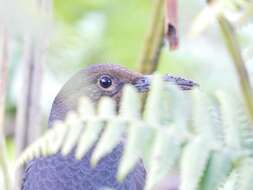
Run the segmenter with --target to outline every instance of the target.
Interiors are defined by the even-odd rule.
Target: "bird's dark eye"
[[[99,83],[102,88],[109,88],[112,84],[112,79],[108,76],[103,76],[99,79]]]

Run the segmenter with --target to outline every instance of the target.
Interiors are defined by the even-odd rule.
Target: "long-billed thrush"
[[[65,157],[59,153],[51,156],[38,158],[32,161],[27,165],[23,179],[22,190],[100,190],[110,188],[117,190],[141,190],[144,188],[145,180],[145,170],[141,161],[137,164],[133,171],[129,173],[122,183],[119,183],[116,178],[117,169],[123,149],[123,144],[121,143],[114,148],[112,152],[107,155],[99,162],[95,168],[92,168],[90,164],[90,159],[93,149],[92,149],[80,160],[76,160],[73,153],[71,153]],[[49,127],[57,120],[63,120],[68,112],[76,109],[79,98],[83,96],[87,96],[95,103],[103,96],[108,96],[114,98],[118,104],[122,93],[122,89],[125,84],[130,84],[136,87],[139,92],[143,92],[148,91],[152,77],[149,75],[144,75],[130,71],[118,65],[106,64],[101,64],[99,65],[93,65],[80,71],[69,80],[60,91],[56,97],[53,103],[49,120]],[[184,90],[190,90],[197,84],[191,81],[167,75],[163,78],[170,84],[175,84]]]

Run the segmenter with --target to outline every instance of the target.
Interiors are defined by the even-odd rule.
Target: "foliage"
[[[119,173],[119,179],[123,179],[139,157],[144,160],[148,171],[147,190],[176,167],[181,172],[182,180],[181,189],[217,189],[221,190],[234,189],[252,189],[252,141],[252,124],[245,109],[244,99],[241,98],[242,88],[239,93],[225,89],[211,94],[198,90],[189,95],[171,87],[165,94],[161,92],[159,79],[157,79],[158,85],[154,85],[146,105],[144,116],[140,113],[139,99],[131,88],[127,88],[121,107],[121,111],[118,116],[114,109],[114,103],[107,99],[103,100],[97,112],[89,100],[85,99],[80,103],[86,107],[84,111],[81,105],[78,113],[70,113],[64,123],[58,123],[24,153],[19,162],[20,164],[40,155],[49,155],[60,150],[65,155],[77,144],[76,154],[78,158],[82,157],[98,138],[101,130],[105,130],[100,140],[92,159],[94,164],[114,147],[122,138],[123,132],[129,135]],[[63,2],[56,0],[55,9],[59,22],[54,32],[56,40],[51,45],[50,52],[54,54],[51,62],[57,72],[62,68],[66,71],[63,63],[69,67],[76,66],[73,62],[83,65],[107,59],[110,55],[110,61],[121,63],[133,68],[143,35],[150,7],[148,1],[128,1],[129,3],[114,0],[109,2],[103,0],[85,1],[78,0],[74,2],[67,0]],[[227,56],[214,56],[215,60],[208,59],[212,56],[210,49],[203,50],[203,46],[199,46],[197,39],[195,44],[185,40],[180,51],[173,54],[164,52],[159,69],[168,71],[194,75],[201,84],[206,84],[200,88],[210,90],[212,85],[222,89],[221,83],[229,87],[234,86],[233,90],[238,91],[237,86],[238,80],[232,80],[228,77],[231,72],[225,69],[217,73],[217,66],[226,65],[223,58]],[[237,34],[241,35],[241,28],[245,29],[244,24],[250,26],[248,22],[252,15],[252,1],[242,0],[217,0],[211,1],[195,21],[192,28],[193,34],[199,34],[210,25],[216,17],[224,16],[230,22],[235,31],[234,38]],[[48,18],[41,18],[26,12],[17,5],[12,10],[12,4],[8,6],[0,6],[6,9],[0,9],[2,18],[10,27],[11,32],[15,33],[20,30],[25,33],[34,34],[38,38],[43,34],[48,32]],[[92,30],[82,30],[90,27],[91,22],[100,23],[99,31],[94,24],[97,33]],[[205,47],[213,43],[213,38],[209,36],[204,36],[211,41],[205,41]],[[195,8],[185,6],[187,10],[197,12]],[[247,45],[252,46],[247,37],[243,40]],[[184,4],[193,4],[197,1],[184,1]],[[205,73],[203,70],[205,63],[209,63]],[[186,43],[195,45],[184,49]],[[239,15],[234,21],[232,15]],[[250,66],[250,62],[246,62],[247,66]],[[78,134],[85,129],[85,133]],[[253,35],[250,30],[248,35]],[[186,23],[192,23],[188,19]],[[61,21],[67,21],[64,25]],[[70,48],[71,52],[66,53]],[[80,7],[85,7],[84,11]],[[252,52],[252,47],[248,47]]]
[[[66,155],[76,146],[76,159],[82,158],[92,145],[100,138],[90,162],[95,165],[100,159],[111,151],[122,139],[125,133],[127,138],[122,160],[118,170],[118,178],[123,179],[134,166],[138,160],[142,158],[148,173],[146,184],[146,189],[150,189],[164,177],[178,167],[181,174],[181,190],[206,190],[231,187],[238,189],[251,189],[252,174],[244,169],[253,170],[249,163],[253,162],[252,157],[253,136],[251,130],[252,126],[239,96],[221,92],[208,96],[197,89],[190,94],[181,91],[173,87],[167,89],[159,77],[157,76],[153,83],[145,108],[143,116],[141,112],[140,107],[141,102],[133,87],[128,86],[125,90],[119,114],[115,113],[115,104],[108,98],[101,100],[97,114],[92,104],[85,98],[81,100],[78,113],[70,112],[64,122],[58,123],[41,138],[25,151],[19,160],[19,164],[37,157],[50,155],[59,151]],[[241,176],[236,181],[236,188],[233,181],[235,175]],[[192,106],[190,110],[185,110],[187,104]]]

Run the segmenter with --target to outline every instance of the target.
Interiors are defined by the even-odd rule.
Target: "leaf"
[[[217,108],[208,96],[202,92],[198,90],[194,90],[193,93],[193,120],[194,130],[201,135],[205,135],[212,140],[221,140],[221,136],[223,136],[223,132],[220,121],[221,119],[219,115],[219,111]]]
[[[66,126],[66,124],[61,121],[56,121],[58,122],[54,123],[53,128],[48,131],[49,134],[51,130],[52,132],[52,136],[48,139],[49,141],[49,154],[53,154],[59,151],[62,146],[63,143],[67,132],[68,130],[68,126]]]
[[[66,125],[68,125],[68,131],[66,131],[66,136],[64,140],[62,148],[61,153],[66,156],[67,154],[71,152],[76,145],[77,142],[82,130],[83,130],[83,124],[80,119],[78,115],[74,112],[69,112],[66,118]]]
[[[227,179],[221,188],[218,189],[221,190],[236,190],[240,189],[241,190],[238,185],[238,179],[239,181],[238,177],[239,179],[238,171],[236,170],[234,170]]]
[[[120,143],[123,139],[123,134],[125,130],[126,124],[125,122],[120,119],[114,119],[108,123],[104,131],[92,156],[91,161],[93,166],[95,166],[102,157],[103,157],[112,151],[115,146]]]
[[[168,117],[169,105],[169,99],[168,95],[164,90],[164,83],[162,79],[159,75],[154,75],[152,80],[151,89],[149,95],[147,99],[147,102],[145,106],[144,116],[144,120],[151,125],[159,126],[160,125],[166,124],[166,118]]]
[[[107,120],[112,119],[115,115],[116,117],[116,104],[114,100],[108,97],[102,97],[100,101],[99,100],[98,110],[98,114],[101,119]]]
[[[239,175],[240,175],[239,185],[239,189],[242,190],[251,190],[253,186],[253,162],[252,158],[250,159],[248,159],[244,160],[242,164],[241,163],[240,171]]]
[[[211,152],[211,156],[207,166],[207,168],[205,172],[199,189],[204,190],[211,190],[216,189],[224,183],[225,179],[229,176],[231,171],[232,171],[233,165],[233,151],[226,149],[222,150],[216,150]]]
[[[16,162],[16,167],[19,167],[25,163],[35,158],[37,158],[42,155],[44,156],[53,154],[59,151],[62,145],[63,141],[65,137],[67,126],[62,122],[58,121],[54,124],[53,128],[49,129],[47,133],[46,133],[40,138],[29,146],[29,147],[25,149]]]
[[[145,186],[145,189],[152,189],[152,187],[158,183],[161,179],[167,175],[168,175],[171,170],[175,165],[180,156],[181,149],[181,145],[180,141],[176,138],[176,134],[163,130],[157,130],[156,133],[156,138],[154,144],[151,149],[152,149],[150,158],[146,168],[148,172],[147,179]]]
[[[183,134],[188,134],[189,132],[188,124],[191,119],[191,114],[192,100],[190,94],[185,91],[183,91],[176,86],[170,86],[165,88],[168,98],[168,110],[167,114],[164,119],[168,120],[169,125],[172,125],[176,127],[174,129]]]
[[[78,108],[78,113],[80,117],[81,120],[84,121],[85,121],[89,119],[94,116],[95,116],[95,109],[94,105],[91,101],[91,100],[86,97],[82,97],[79,101]]]
[[[210,159],[210,155],[211,151],[209,146],[207,142],[209,141],[205,138],[206,137],[200,136],[194,139],[185,147],[181,160],[181,183],[180,190],[197,190],[199,187],[202,178],[207,167],[208,160]]]
[[[144,161],[144,165],[146,164],[145,163],[148,159],[150,155],[150,148],[149,148],[152,144],[154,140],[154,136],[155,132],[154,128],[148,127],[146,127],[144,123],[140,122],[134,122],[129,126],[127,134],[128,139],[127,140],[123,154],[123,156],[118,170],[118,174],[117,176],[119,180],[123,180],[127,175],[134,167],[139,160],[140,162],[141,157]]]
[[[124,87],[122,98],[120,106],[120,116],[124,118],[129,120],[133,120],[137,119],[137,120],[141,118],[141,103],[140,98],[135,88],[129,85],[129,86]]]
[[[240,98],[236,94],[232,93],[229,95],[223,92],[219,91],[216,95],[219,101],[221,109],[221,113],[223,117],[224,132],[225,136],[225,141],[228,146],[238,149],[243,148],[241,147],[252,149],[252,142],[253,138],[252,131],[252,125],[243,104],[242,103]],[[237,101],[234,101],[234,97],[236,97]],[[233,99],[231,98],[231,94],[233,94]]]
[[[89,119],[91,120],[87,121],[85,125],[86,125],[80,137],[78,142],[76,151],[75,156],[78,159],[80,159],[94,146],[98,139],[100,135],[103,128],[104,123],[99,119],[95,119],[95,118],[93,119]]]

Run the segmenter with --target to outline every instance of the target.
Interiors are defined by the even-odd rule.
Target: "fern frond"
[[[193,93],[193,123],[194,131],[197,133],[204,135],[211,140],[217,141],[221,141],[222,140],[223,132],[221,124],[221,119],[219,114],[219,110],[212,99],[202,92],[196,89]]]
[[[245,190],[251,190],[253,186],[253,162],[252,158],[247,158],[243,160],[242,160],[240,164],[232,171],[230,175],[227,179],[225,183],[223,185],[219,190],[229,190],[233,189],[238,190],[236,189]]]
[[[169,101],[168,92],[167,94],[164,90],[165,88],[164,83],[159,75],[154,75],[154,77],[152,81],[152,87],[149,93],[149,95],[147,99],[147,102],[145,106],[144,117],[144,121],[145,121],[151,125],[160,125],[160,126],[165,124],[167,118],[168,118],[169,105]]]
[[[168,95],[167,94],[168,105],[167,105],[169,109],[167,115],[166,115],[168,123],[168,125],[173,126],[175,127],[173,129],[178,131],[179,133],[180,134],[189,135],[191,132],[189,128],[189,125],[191,121],[192,115],[192,92],[186,92],[179,90],[177,86],[171,86],[166,88],[166,92]]]
[[[239,181],[238,177],[239,179],[238,171],[236,170],[234,170],[230,175],[225,182],[219,189],[220,190],[236,190],[240,189],[239,186],[238,181]]]
[[[76,153],[75,155],[77,159],[81,159],[92,147],[97,141],[102,131],[104,125],[103,121],[94,119],[91,119],[90,121],[86,123],[86,127],[80,136],[80,138],[77,146]]]
[[[241,99],[241,97],[231,92],[229,96],[225,93],[220,91],[218,92],[217,93],[217,97],[219,101],[221,109],[222,119],[223,117],[224,132],[224,136],[225,142],[227,145],[236,149],[241,149],[239,148],[247,149],[251,151],[253,139],[252,128],[252,123],[251,123]]]
[[[245,159],[241,165],[240,170],[240,179],[239,184],[240,188],[238,189],[243,190],[251,190],[253,186],[253,160],[251,159],[246,159],[246,161]]]
[[[236,189],[239,185],[247,190],[251,185],[251,177],[246,171],[233,167],[241,164],[252,155],[252,145],[248,142],[253,142],[251,124],[246,116],[244,108],[239,98],[233,99],[224,93],[218,93],[217,98],[219,104],[211,97],[197,90],[191,94],[187,94],[174,87],[166,89],[160,77],[155,76],[143,115],[141,111],[141,101],[138,94],[134,88],[129,86],[124,89],[120,109],[118,114],[115,102],[108,98],[102,98],[99,103],[97,112],[91,101],[83,97],[77,112],[70,112],[64,122],[56,122],[53,128],[49,129],[39,140],[34,143],[23,153],[18,162],[20,164],[41,156],[47,156],[60,152],[66,155],[74,150],[76,158],[80,159],[92,148],[94,148],[91,161],[94,166],[99,160],[112,151],[114,147],[120,143],[124,143],[124,149],[118,170],[118,180],[124,179],[133,168],[142,160],[147,171],[146,190],[152,189],[159,181],[171,172],[175,168],[179,166],[181,175],[181,190],[210,190],[214,188],[229,189]],[[235,180],[235,169],[236,175],[245,176],[245,180]],[[189,120],[193,121],[193,126],[189,125]]]
[[[133,169],[136,164],[140,159],[141,157],[144,161],[144,165],[146,165],[147,161],[150,156],[151,151],[149,147],[153,144],[154,140],[155,128],[147,127],[146,127],[145,123],[141,122],[133,122],[129,127],[127,133],[128,138],[127,141],[121,162],[118,172],[118,179],[122,180],[126,177],[129,172]]]
[[[216,189],[223,184],[225,180],[230,174],[232,170],[233,166],[233,160],[234,156],[233,155],[233,151],[229,149],[223,149],[225,150],[217,151],[219,150],[214,150],[212,151],[210,159],[209,159],[207,167],[199,189],[207,190],[211,190]]]
[[[131,86],[126,86],[124,90],[124,92],[121,103],[120,112],[117,119],[116,117],[109,121],[108,122],[104,132],[103,133],[94,152],[91,160],[94,165],[99,161],[102,157],[111,152],[111,151],[116,145],[124,140],[123,138],[125,131],[126,133],[126,128],[131,122],[135,122],[141,119],[141,102],[137,93],[135,89]]]
[[[175,167],[176,163],[180,157],[180,155],[182,148],[182,142],[177,137],[177,135],[170,130],[157,130],[156,133],[155,142],[151,149],[152,149],[151,155],[149,159],[148,163],[146,166],[148,172],[147,176],[146,189],[152,189],[152,187],[158,183],[162,178],[170,173],[174,167]]]
[[[141,101],[139,96],[135,89],[131,86],[129,86],[127,85],[124,89],[124,94],[123,92],[122,99],[120,105],[120,114],[119,112],[120,117],[124,118],[127,120],[132,120],[132,121],[141,119]]]
[[[101,138],[100,138],[96,148],[93,154],[91,159],[91,163],[95,166],[99,160],[112,151],[113,148],[121,142],[125,131],[126,123],[124,120],[120,119],[113,119],[113,120],[109,122],[105,128],[105,130],[103,133]]]
[[[61,153],[66,156],[71,150],[75,147],[78,140],[79,136],[83,129],[83,124],[78,115],[74,112],[69,112],[66,118],[65,124],[66,123],[68,129],[66,132],[65,140],[64,141],[61,149]]]
[[[210,160],[211,149],[208,144],[206,138],[203,136],[199,136],[191,141],[185,148],[183,152],[180,171],[181,171],[181,183],[180,190],[197,190],[199,187],[202,178],[206,169],[209,158]]]

